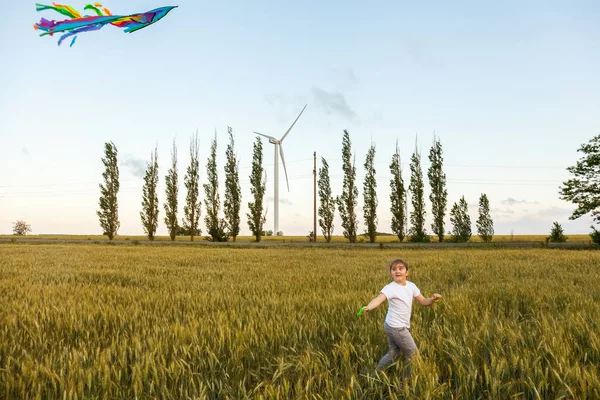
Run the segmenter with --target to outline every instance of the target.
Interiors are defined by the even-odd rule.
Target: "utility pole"
[[[313,223],[313,240],[316,244],[317,238],[317,230],[316,226],[317,222],[317,208],[316,204],[317,204],[316,200],[317,196],[317,177],[316,156],[316,150],[314,153],[314,167],[313,171],[314,181],[314,211],[313,216],[314,214]]]

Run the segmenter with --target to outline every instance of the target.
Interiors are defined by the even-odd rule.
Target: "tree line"
[[[224,203],[222,215],[217,162],[217,136],[211,140],[210,153],[206,163],[207,181],[204,185],[204,224],[206,228],[205,240],[220,242],[236,239],[240,232],[242,199],[239,177],[239,167],[232,128],[228,127],[229,143],[226,150]],[[398,142],[389,167],[392,177],[390,181],[390,194],[392,219],[390,228],[400,241],[428,242],[432,239],[425,229],[426,208],[424,197],[424,181],[420,155],[416,149],[411,157],[409,186],[405,189]],[[350,134],[344,129],[342,144],[342,167],[344,175],[342,193],[333,198],[329,175],[329,166],[325,158],[321,158],[318,183],[320,203],[318,210],[319,222],[325,241],[330,242],[333,235],[336,208],[342,220],[343,236],[352,243],[356,242],[358,234],[358,199],[359,191],[356,181],[356,168],[352,153]],[[198,132],[190,139],[190,161],[184,177],[186,195],[180,224],[178,197],[179,183],[177,149],[174,140],[171,155],[171,164],[165,179],[164,221],[172,241],[179,235],[188,235],[191,240],[202,235],[200,219],[202,213],[199,176],[200,170]],[[106,142],[102,161],[105,168],[101,185],[98,215],[103,232],[111,240],[115,237],[120,226],[117,195],[119,191],[118,149],[113,142]],[[441,142],[436,137],[429,153],[430,166],[427,173],[431,189],[430,199],[433,218],[431,228],[440,243],[445,240],[445,220],[448,203]],[[253,145],[253,158],[250,178],[252,201],[248,202],[247,225],[258,243],[264,235],[263,226],[266,221],[264,198],[266,187],[266,173],[262,165],[263,157],[262,140],[258,135]],[[154,240],[159,221],[158,182],[158,149],[154,148],[145,172],[140,217],[144,231],[149,240]],[[366,173],[363,185],[363,218],[366,229],[363,234],[371,242],[375,242],[378,232],[376,172],[374,162],[377,147],[371,143],[364,164]],[[468,204],[463,195],[450,209],[450,219],[452,226],[450,241],[467,242],[472,234],[471,220],[468,211]],[[494,233],[493,222],[489,212],[489,202],[485,193],[479,198],[479,217],[476,223],[478,235],[486,242],[491,241]],[[413,210],[408,214],[409,197]],[[406,223],[410,216],[410,226]]]
[[[232,128],[228,126],[229,143],[226,150],[225,179],[225,196],[223,204],[223,218],[221,214],[221,203],[216,159],[217,155],[217,142],[216,133],[211,142],[211,149],[206,165],[207,183],[203,184],[206,234],[205,239],[220,242],[231,240],[235,241],[240,232],[241,190],[239,179],[239,163],[234,150],[235,142]],[[186,194],[182,217],[180,224],[178,212],[179,208],[178,199],[179,182],[177,148],[174,140],[171,155],[171,165],[165,178],[166,184],[165,192],[166,196],[164,221],[172,241],[179,235],[190,236],[190,240],[202,235],[200,220],[202,212],[200,197],[200,166],[198,136],[197,131],[190,141],[190,162],[186,169],[184,180]],[[115,237],[120,226],[117,196],[119,189],[118,149],[112,141],[105,144],[103,163],[105,167],[103,175],[104,182],[100,186],[101,194],[97,214],[104,233],[111,240]],[[254,201],[249,203],[248,224],[257,241],[264,235],[263,225],[266,220],[263,203],[266,186],[266,174],[262,165],[262,142],[257,135],[253,151],[251,182]],[[157,190],[159,178],[158,173],[158,152],[156,147],[146,168],[142,193],[142,209],[140,216],[144,231],[150,241],[154,240],[159,221],[159,210]]]
[[[405,188],[398,145],[396,141],[396,148],[389,167],[392,176],[390,180],[391,229],[401,243],[406,240],[413,242],[431,242],[431,237],[425,228],[426,208],[424,196],[424,182],[420,154],[416,148],[411,157],[409,186]],[[350,133],[344,129],[342,144],[342,167],[344,174],[342,194],[333,198],[329,176],[329,166],[325,158],[321,157],[318,182],[320,203],[318,211],[321,230],[327,242],[331,242],[334,226],[333,224],[336,206],[342,221],[343,236],[352,243],[356,242],[358,234],[358,217],[357,212],[359,191],[356,182],[356,173],[355,160],[352,156]],[[440,139],[435,138],[429,154],[430,166],[427,173],[431,190],[429,197],[433,219],[430,227],[440,243],[445,240],[445,221],[448,199],[446,187],[446,176],[443,170],[443,153]],[[375,242],[377,235],[378,219],[376,211],[378,205],[376,173],[374,162],[376,151],[375,144],[371,144],[366,156],[364,165],[365,175],[363,186],[363,218],[366,229],[363,234],[371,243]],[[452,227],[450,242],[467,242],[472,234],[472,225],[468,210],[468,204],[464,196],[450,209],[450,219]],[[490,215],[488,195],[482,193],[479,199],[479,217],[476,222],[477,232],[484,242],[490,242],[494,234],[493,221]],[[412,211],[408,214],[408,203],[410,199]],[[407,222],[410,217],[410,226]]]
[[[390,180],[391,228],[401,243],[406,238],[411,241],[431,241],[424,227],[425,209],[423,194],[423,176],[420,164],[420,155],[415,148],[410,165],[411,177],[407,190],[403,181],[398,142],[389,167],[392,176]],[[216,135],[211,146],[211,154],[207,163],[208,183],[204,185],[208,240],[221,241],[235,239],[239,233],[241,196],[237,159],[235,155],[232,129],[228,127],[230,142],[226,150],[224,218],[219,217],[220,204],[216,162]],[[319,223],[327,243],[332,239],[334,215],[337,207],[341,217],[344,236],[351,241],[356,241],[358,220],[356,213],[358,189],[355,183],[356,172],[352,157],[349,132],[344,131],[342,146],[344,185],[342,195],[333,197],[329,180],[329,167],[325,158],[321,159],[322,166],[319,170]],[[165,223],[172,241],[177,235],[200,236],[199,168],[197,132],[190,142],[190,162],[184,180],[187,192],[182,223],[178,223],[178,188],[177,149],[173,141],[171,166],[166,177]],[[600,134],[578,149],[583,155],[576,165],[566,168],[573,176],[560,187],[560,198],[576,204],[577,208],[569,219],[575,220],[591,212],[594,222],[600,221]],[[97,213],[104,233],[112,240],[120,227],[118,211],[119,171],[117,161],[117,149],[113,142],[105,143],[104,184],[100,184],[100,209]],[[444,241],[444,219],[447,207],[446,177],[444,173],[441,141],[435,138],[428,157],[431,163],[427,173],[431,189],[430,199],[433,218],[432,231],[439,241]],[[248,224],[258,242],[265,233],[261,228],[266,220],[263,204],[266,176],[262,164],[262,145],[259,135],[255,143],[251,178],[253,202],[249,203]],[[154,240],[158,222],[159,207],[157,194],[158,180],[158,152],[156,147],[150,158],[144,181],[141,218],[144,230],[150,240]],[[367,171],[363,185],[365,231],[363,235],[373,242],[377,235],[377,203],[374,161],[375,147],[372,143],[368,151],[364,166]],[[471,235],[471,223],[466,200],[463,195],[451,208],[449,221],[453,224],[450,241],[468,241]],[[489,202],[485,194],[481,194],[479,201],[479,217],[476,223],[478,233],[484,241],[491,241],[494,233],[492,220],[489,214]],[[562,242],[567,240],[559,223],[555,221],[547,241]],[[25,235],[31,232],[31,226],[24,221],[20,220],[13,223],[13,235]],[[600,246],[600,232],[592,224],[590,236],[593,242]],[[410,216],[411,226],[407,225],[409,196],[413,206]],[[310,232],[309,238],[314,239],[314,232]]]

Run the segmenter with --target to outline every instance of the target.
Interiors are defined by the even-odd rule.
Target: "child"
[[[434,293],[433,298],[425,298],[415,284],[407,280],[409,265],[401,259],[394,259],[390,265],[390,272],[393,280],[381,290],[380,294],[366,306],[365,313],[376,308],[387,299],[389,303],[388,312],[384,324],[384,329],[388,337],[389,351],[378,363],[377,370],[381,371],[402,354],[406,356],[405,378],[410,377],[410,367],[409,362],[412,357],[417,354],[418,349],[409,331],[412,306],[412,299],[416,298],[421,306],[430,306],[443,296]]]

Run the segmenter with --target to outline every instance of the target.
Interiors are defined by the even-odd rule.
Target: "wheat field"
[[[591,250],[515,249],[261,248],[219,248],[200,246],[160,246],[0,243],[0,398],[69,399],[159,398],[164,399],[367,399],[380,398],[451,399],[567,399],[600,398],[600,284],[600,252]],[[414,304],[411,330],[421,354],[414,362],[412,378],[403,382],[400,362],[382,373],[372,372],[388,348],[383,326],[387,303],[367,315],[358,317],[357,310],[371,300],[390,279],[386,265],[394,258],[403,257],[410,265],[410,277],[427,297],[436,291],[445,297],[431,308]]]

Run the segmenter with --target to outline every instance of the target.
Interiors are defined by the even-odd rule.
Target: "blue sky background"
[[[600,85],[600,3],[593,1],[463,2],[443,3],[330,1],[280,2],[115,1],[103,4],[115,14],[137,13],[166,5],[179,5],[157,24],[129,35],[112,26],[80,35],[71,49],[67,40],[58,48],[58,37],[39,37],[32,25],[41,18],[61,20],[65,17],[52,11],[36,12],[34,2],[1,2],[6,17],[0,27],[0,233],[11,233],[14,220],[23,219],[32,225],[33,233],[99,234],[98,203],[104,142],[113,141],[118,148],[121,173],[120,234],[144,234],[140,219],[142,176],[154,146],[158,144],[160,177],[160,234],[164,234],[164,178],[169,167],[172,141],[176,138],[179,156],[181,218],[185,193],[183,181],[192,133],[199,131],[201,165],[205,167],[211,139],[217,129],[221,193],[223,197],[224,163],[228,124],[234,128],[242,182],[242,234],[249,234],[245,214],[251,197],[249,179],[255,130],[281,137],[305,104],[309,106],[283,144],[291,189],[287,193],[283,171],[280,165],[280,229],[286,234],[306,235],[312,228],[312,184],[313,152],[329,161],[334,196],[342,192],[341,148],[343,129],[349,129],[356,161],[360,200],[358,210],[362,226],[363,163],[371,141],[375,142],[379,205],[379,231],[390,232],[389,191],[389,163],[398,139],[407,185],[410,177],[408,163],[417,137],[425,175],[434,131],[443,144],[450,208],[463,194],[469,203],[474,232],[479,194],[488,194],[497,234],[548,233],[553,221],[560,221],[567,234],[590,232],[591,216],[569,221],[574,205],[559,199],[559,185],[570,176],[565,168],[579,160],[578,148],[599,133]],[[273,229],[273,146],[264,141],[264,165],[268,174],[267,192],[268,218],[265,229]],[[342,234],[341,222],[336,211],[335,234]],[[85,2],[67,3],[82,11]],[[429,199],[427,231],[431,232]]]

